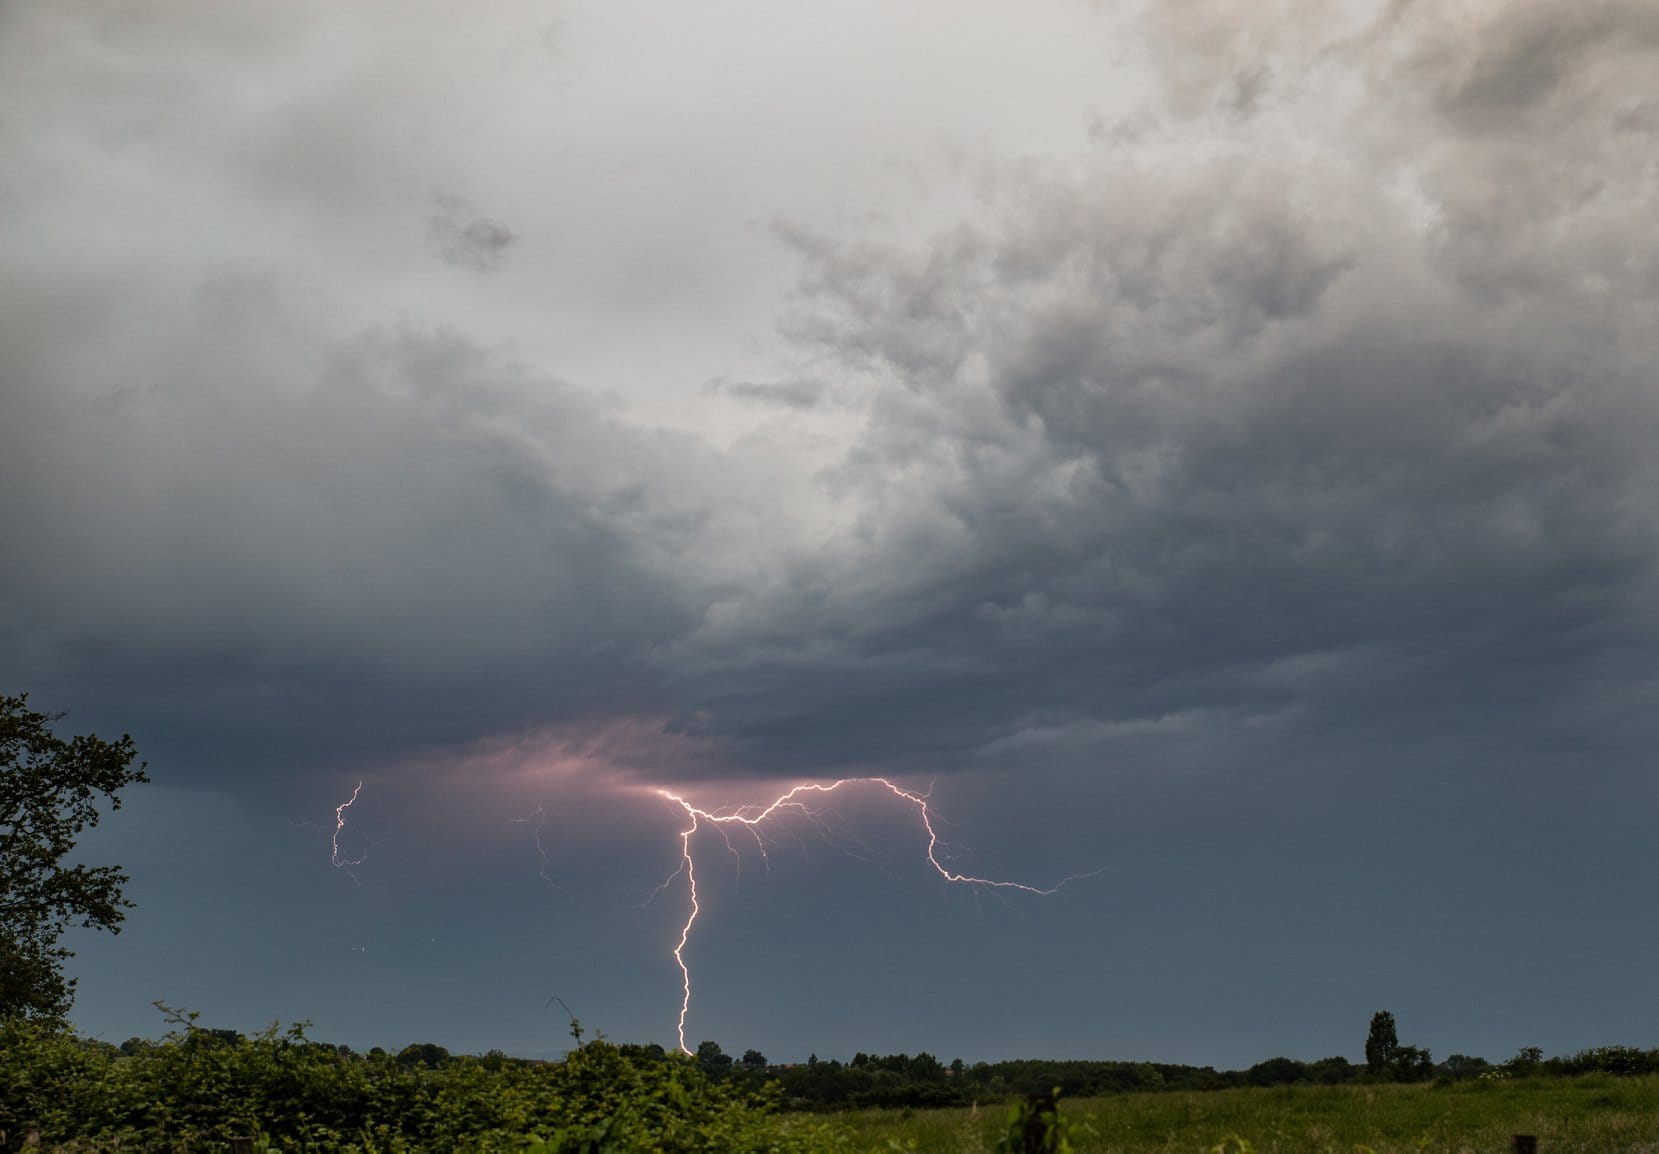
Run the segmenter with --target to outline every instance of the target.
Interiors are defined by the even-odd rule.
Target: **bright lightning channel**
[[[927,796],[906,790],[884,777],[844,778],[828,784],[804,784],[793,787],[762,808],[744,807],[732,813],[719,814],[700,808],[667,788],[655,792],[682,807],[690,823],[680,832],[682,859],[678,869],[653,892],[653,897],[683,872],[688,883],[689,911],[672,954],[682,974],[683,997],[676,1029],[681,1050],[688,1054],[692,1053],[686,1043],[685,1028],[692,998],[692,980],[684,953],[700,911],[692,839],[706,822],[720,833],[730,851],[736,852],[722,827],[742,825],[766,854],[757,827],[784,809],[816,819],[818,815],[801,799],[807,794],[829,794],[849,785],[869,784],[879,786],[916,808],[927,836],[926,858],[931,866],[945,881],[975,887],[1017,890],[1040,896],[1053,895],[1069,883],[1103,871],[1069,876],[1048,889],[1018,882],[981,877],[955,872],[938,859],[939,838],[932,821]]]
[[[365,782],[361,779],[356,785],[350,797],[334,809],[336,821],[331,843],[331,861],[335,867],[343,870],[356,881],[354,867],[361,865],[365,859],[366,855],[355,858],[348,858],[342,855],[340,844],[340,835],[348,823],[344,812],[356,802]]]

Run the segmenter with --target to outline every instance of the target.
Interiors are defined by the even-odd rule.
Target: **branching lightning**
[[[791,811],[815,820],[821,816],[803,800],[810,795],[828,795],[850,785],[876,785],[915,808],[927,835],[926,857],[930,865],[946,882],[993,889],[1014,890],[1041,896],[1052,895],[1070,882],[1099,873],[1072,875],[1048,889],[1012,881],[980,877],[955,871],[939,860],[940,840],[933,823],[927,795],[906,790],[884,777],[845,778],[828,784],[804,784],[793,787],[763,807],[742,807],[726,815],[703,809],[668,789],[658,789],[658,794],[680,806],[689,822],[680,832],[681,864],[652,894],[653,898],[682,874],[687,878],[689,910],[672,953],[682,975],[683,996],[677,1026],[679,1047],[689,1055],[685,1032],[692,996],[692,978],[684,954],[700,910],[693,839],[705,824],[719,832],[729,851],[738,853],[727,834],[727,827],[740,826],[754,839],[764,858],[767,850],[758,828],[781,811]]]
[[[331,862],[337,868],[342,869],[356,881],[354,867],[361,865],[365,859],[366,855],[355,858],[343,857],[340,846],[340,835],[348,823],[344,812],[357,800],[364,784],[362,779],[356,785],[350,797],[335,808],[335,826],[331,841]]]

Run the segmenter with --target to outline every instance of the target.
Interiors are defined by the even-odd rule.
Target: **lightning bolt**
[[[729,827],[740,826],[755,839],[764,860],[767,850],[758,828],[781,811],[797,812],[815,821],[820,817],[804,800],[811,795],[827,795],[851,785],[874,785],[915,808],[927,836],[926,857],[933,869],[948,883],[1004,890],[1015,890],[1039,896],[1053,895],[1069,883],[1104,871],[1068,876],[1050,888],[965,874],[949,868],[938,857],[940,840],[934,826],[927,795],[912,792],[883,777],[844,778],[828,784],[813,783],[794,786],[765,806],[748,806],[723,814],[703,809],[668,789],[657,789],[658,795],[680,806],[689,822],[680,832],[681,862],[676,869],[652,894],[653,898],[682,874],[687,878],[689,910],[672,953],[682,975],[682,1001],[677,1024],[679,1047],[688,1054],[692,1052],[686,1044],[685,1028],[692,997],[692,978],[684,954],[700,911],[693,838],[706,824],[720,833],[729,851],[738,853],[726,832]]]
[[[547,820],[544,806],[539,802],[535,810],[523,817],[513,819],[516,824],[530,826],[534,842],[540,861],[539,875],[542,881],[555,891],[568,896],[568,891],[554,882],[548,872],[548,856],[541,836]]]
[[[365,783],[361,779],[356,785],[350,797],[335,808],[335,825],[331,842],[331,862],[337,868],[342,869],[356,881],[356,876],[353,869],[365,860],[366,855],[354,859],[343,857],[340,847],[340,836],[347,824],[345,812],[357,799]]]

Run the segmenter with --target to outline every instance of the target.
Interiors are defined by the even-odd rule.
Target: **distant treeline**
[[[1435,1064],[1424,1050],[1404,1046],[1408,1061],[1391,1060],[1374,1067],[1336,1056],[1308,1062],[1278,1056],[1239,1070],[1150,1062],[1067,1060],[1019,1060],[967,1065],[958,1060],[945,1065],[931,1054],[856,1055],[850,1062],[810,1060],[803,1064],[774,1066],[753,1050],[736,1062],[707,1042],[698,1048],[698,1061],[716,1078],[777,1082],[783,1090],[785,1106],[800,1109],[832,1109],[874,1107],[940,1107],[992,1102],[1059,1089],[1069,1098],[1147,1091],[1203,1091],[1233,1088],[1408,1081],[1457,1081],[1535,1076],[1569,1076],[1597,1072],[1618,1075],[1659,1074],[1659,1051],[1614,1045],[1546,1059],[1537,1048],[1522,1049],[1514,1058],[1499,1064],[1459,1053]],[[640,1056],[650,1056],[658,1047],[638,1047]]]

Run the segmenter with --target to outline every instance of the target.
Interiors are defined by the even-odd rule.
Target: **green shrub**
[[[119,1050],[21,1021],[0,1021],[0,1149],[17,1150],[32,1130],[47,1144],[86,1150],[222,1151],[232,1136],[254,1136],[282,1150],[389,1152],[427,1150],[585,1152],[632,1151],[815,1151],[841,1148],[837,1132],[822,1123],[777,1117],[777,1088],[713,1083],[692,1059],[596,1042],[578,1047],[561,1063],[528,1062],[497,1056],[449,1058],[433,1066],[383,1054],[362,1056],[306,1039],[304,1025],[269,1029],[249,1039],[196,1026],[195,1015],[169,1011],[174,1028],[161,1043]]]

